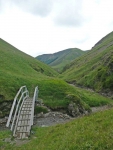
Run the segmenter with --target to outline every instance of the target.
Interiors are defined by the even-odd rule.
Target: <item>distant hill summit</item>
[[[64,50],[51,54],[45,54],[37,56],[36,59],[37,59],[49,65],[53,68],[57,70],[59,72],[61,72],[64,66],[71,62],[75,59],[84,54],[85,53],[87,52],[85,51],[83,51],[77,48],[70,48],[65,50]]]
[[[62,77],[67,81],[76,84],[80,84],[78,85],[84,86],[95,89],[97,91],[103,91],[107,93],[109,95],[111,90],[112,92],[113,90],[113,32],[111,32],[103,38],[98,42],[95,45],[91,50],[82,56],[66,66],[65,67],[63,71]]]

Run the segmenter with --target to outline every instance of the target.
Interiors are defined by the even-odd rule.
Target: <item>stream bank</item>
[[[50,112],[44,114],[43,112],[42,114],[42,112],[36,115],[35,114],[34,121],[34,126],[42,127],[46,127],[55,125],[65,123],[71,121],[71,120],[79,118],[85,116],[84,114],[82,115],[76,116],[78,117],[73,117],[61,112],[54,111],[50,111]],[[94,107],[90,108],[92,109],[92,113],[90,114],[106,110],[112,108],[112,107],[108,105],[104,105],[106,106]],[[6,128],[6,122],[8,118],[6,117],[4,118],[0,118],[0,131],[2,130],[6,130],[9,128]]]

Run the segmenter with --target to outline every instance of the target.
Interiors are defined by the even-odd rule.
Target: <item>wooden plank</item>
[[[21,139],[24,139],[25,137],[25,133],[22,133]]]
[[[23,132],[23,126],[19,126],[20,128],[19,132]]]
[[[21,121],[18,121],[18,123],[17,127],[21,125]]]
[[[18,123],[17,128],[17,132],[16,130],[18,137],[19,138],[21,139],[28,138],[29,134],[30,136],[31,122],[30,124],[31,120],[31,116],[32,112],[31,114],[32,108],[32,100],[26,99],[26,100],[23,105],[21,109],[21,110]]]

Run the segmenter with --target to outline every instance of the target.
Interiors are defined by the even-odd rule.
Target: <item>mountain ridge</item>
[[[36,59],[37,59],[49,65],[53,68],[57,70],[59,72],[61,72],[64,66],[69,63],[71,62],[78,57],[84,54],[85,53],[87,52],[85,51],[83,51],[77,48],[71,48],[64,50],[51,54],[45,54],[37,56]]]

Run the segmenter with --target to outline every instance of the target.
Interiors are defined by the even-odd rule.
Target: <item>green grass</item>
[[[76,89],[73,87],[67,84],[65,81],[58,79],[58,73],[48,66],[44,64],[30,56],[18,50],[9,44],[4,41],[0,39],[0,54],[1,52],[0,59],[0,103],[4,102],[6,100],[13,101],[14,98],[17,92],[21,86],[26,85],[28,89],[30,92],[30,96],[33,96],[34,90],[36,85],[37,86],[38,84],[39,90],[39,98],[43,99],[45,105],[46,105],[52,109],[56,110],[57,109],[65,109],[67,112],[67,108],[72,99],[67,98],[68,95],[74,95],[74,99],[77,96],[87,110],[88,108],[89,110],[89,106],[99,106],[103,104],[104,105],[109,103],[109,99],[106,98],[106,102],[104,101],[104,97],[100,99],[100,97],[98,94],[95,98],[91,93],[90,96],[86,94],[81,90]]]
[[[34,113],[37,114],[43,112],[44,113],[48,113],[48,112],[47,108],[45,108],[41,106],[35,106]]]
[[[93,106],[111,105],[113,102],[109,99],[99,95],[99,94],[79,88],[74,87],[68,84],[64,81],[58,78],[58,73],[46,65],[37,60],[30,56],[23,53],[2,40],[0,38],[0,99],[0,103],[6,100],[12,100],[20,87],[24,85],[27,86],[31,96],[33,96],[34,89],[38,84],[39,90],[39,98],[43,100],[44,104],[53,109],[63,109],[67,110],[67,107],[70,102],[76,102],[84,106],[87,111]],[[102,150],[107,149],[112,150],[113,148],[112,140],[113,136],[113,126],[112,128],[113,120],[113,109],[107,111],[83,117],[65,124],[59,125],[53,127],[43,128],[32,128],[35,134],[30,137],[30,142],[19,147],[15,145],[8,143],[4,142],[4,138],[10,137],[11,133],[10,131],[0,131],[0,148],[4,150],[29,150],[33,149],[40,150],[73,150],[78,149],[89,150],[87,149],[95,150],[97,149]],[[100,81],[104,79],[106,84],[102,84],[105,86],[109,83],[111,87],[112,77],[105,79],[107,69],[98,67],[96,68],[96,73],[95,68],[98,64],[98,58],[104,60],[104,57],[109,58],[107,54],[103,56],[99,53],[99,57],[94,60],[90,61],[84,56],[81,58],[85,58],[82,62],[80,57],[77,61],[77,69],[72,75],[71,72],[65,76],[65,79],[71,81],[70,79],[74,79],[75,82],[75,75],[79,79],[77,83],[81,83],[94,86],[93,80],[97,81],[97,75],[101,87]],[[112,68],[112,59],[109,59],[109,63],[106,65]],[[89,52],[88,55],[90,60],[92,59],[91,54],[93,52]],[[88,62],[84,69],[83,64],[85,61]],[[109,49],[110,53],[112,50],[112,46]],[[93,71],[88,74],[89,69]],[[93,64],[96,60],[97,64]],[[99,87],[95,85],[96,88],[99,89]],[[38,111],[42,111],[41,107]],[[108,52],[108,49],[103,53]],[[71,71],[75,69],[72,67]],[[82,79],[85,78],[86,82]],[[96,49],[94,54],[96,55]],[[98,68],[98,74],[97,72],[97,68]],[[81,68],[78,67],[81,66]]]
[[[113,90],[113,70],[112,72],[113,64],[113,47],[112,43],[113,39],[113,32],[107,36],[99,43],[88,52],[71,63],[66,66],[65,65],[64,71],[60,77],[68,82],[71,82],[91,88],[97,91],[104,91],[104,92]]]
[[[21,86],[26,85],[30,93],[30,96],[33,96],[34,90],[36,85],[37,86],[38,84],[39,90],[39,98],[43,99],[44,103],[49,107],[53,109],[62,108],[67,110],[67,107],[70,101],[71,100],[69,100],[65,98],[68,94],[68,93],[73,94],[77,93],[75,89],[71,87],[65,82],[57,78],[58,74],[58,73],[48,66],[44,64],[32,57],[20,51],[4,41],[0,39],[0,54],[1,52],[0,59],[0,103],[2,103],[7,100],[8,101],[13,101],[14,98],[17,92]],[[5,116],[5,112],[1,115]],[[6,115],[9,111],[11,110],[7,110]]]
[[[93,106],[100,106],[108,104],[111,104],[112,102],[113,101],[108,98],[94,92],[88,91],[81,88],[77,88],[72,86],[61,80],[51,79],[52,80],[48,79],[50,80],[43,80],[43,85],[42,83],[41,85],[42,81],[38,83],[39,87],[39,97],[44,100],[45,105],[46,105],[53,109],[58,108],[62,108],[67,109],[68,104],[74,99],[68,98],[67,99],[68,95],[74,95],[78,97],[79,97],[79,99],[88,105],[92,107]]]
[[[39,150],[107,150],[105,149],[112,150],[113,148],[113,141],[112,143],[113,135],[113,109],[112,109],[101,112],[100,112],[71,121],[68,123],[63,124],[50,127],[47,127],[43,128],[37,127],[33,128],[34,133],[35,134],[31,136],[30,141],[26,144],[20,146],[12,145],[3,141],[4,138],[9,137],[10,133],[6,131],[1,131],[0,134],[1,139],[0,142],[2,149],[7,150],[32,150],[30,149]]]
[[[95,107],[98,106],[96,107],[100,106],[109,105],[113,105],[113,101],[109,98],[103,96],[93,91],[86,90],[82,88],[75,87],[75,88],[79,93],[80,96],[81,94],[81,99],[87,104],[91,107]]]
[[[26,85],[27,85],[30,91],[30,93],[32,93],[34,89],[34,87],[37,83],[36,84],[36,80],[46,79],[52,77],[54,77],[58,75],[58,73],[51,68],[45,64],[44,64],[30,56],[20,51],[14,47],[7,43],[1,39],[0,40],[0,96],[1,94],[4,98],[4,100],[11,100],[13,99],[15,94],[19,88],[25,84]]]

